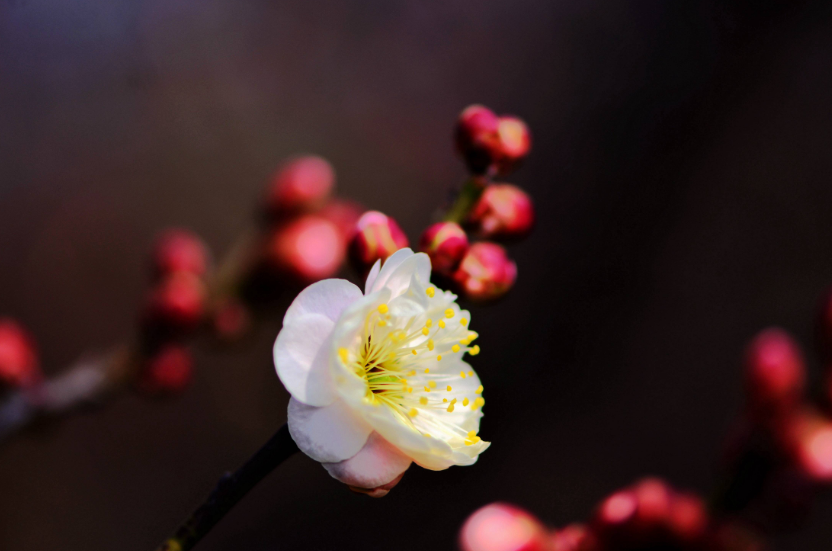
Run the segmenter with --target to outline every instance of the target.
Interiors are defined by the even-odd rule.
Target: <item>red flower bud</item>
[[[529,130],[525,122],[516,117],[506,116],[499,119],[498,133],[499,139],[499,151],[496,161],[498,174],[507,175],[518,167],[528,154],[531,147],[531,138]]]
[[[273,231],[267,244],[267,261],[274,268],[290,275],[305,283],[309,283],[332,276],[340,269],[346,255],[346,245],[338,228],[333,222],[316,214],[307,214],[299,217]]]
[[[197,276],[204,276],[209,260],[207,249],[202,241],[194,234],[184,229],[172,229],[166,231],[157,239],[153,248],[152,258],[154,271],[157,277],[162,277],[168,274],[179,271],[187,272]]]
[[[193,376],[193,357],[187,348],[176,345],[170,345],[163,348],[146,360],[140,372],[139,379],[139,387],[142,391],[153,394],[171,394],[183,391],[191,383]]]
[[[351,201],[335,199],[329,202],[316,214],[334,223],[337,227],[342,236],[346,246],[353,235],[355,231],[355,227],[364,210],[359,204]]]
[[[480,199],[470,214],[468,221],[475,228],[475,232],[480,236],[485,238],[512,237],[516,238],[527,235],[534,223],[534,211],[531,200],[527,194],[519,188],[510,184],[492,184],[485,189]]]
[[[630,490],[623,490],[613,494],[605,499],[600,505],[595,515],[593,523],[594,529],[601,534],[605,534],[619,532],[623,526],[630,524],[633,520],[637,511],[638,505],[638,501],[635,493]]]
[[[330,194],[334,186],[335,176],[333,168],[325,159],[315,156],[305,156],[293,160],[280,167],[273,177],[267,193],[266,204],[269,213],[292,212],[313,209],[321,206]]]
[[[146,319],[148,323],[161,325],[168,329],[183,331],[193,330],[200,322],[204,312],[204,306],[206,295],[205,287],[201,280],[193,274],[185,272],[174,272],[161,281],[151,293],[146,310]]]
[[[552,551],[591,551],[598,548],[593,535],[584,525],[578,524],[572,524],[560,530],[556,530],[552,535],[552,542],[553,544]]]
[[[502,503],[496,503],[485,506],[473,513],[466,521],[461,530],[459,538],[459,543],[461,551],[549,551],[551,544],[546,530],[538,520],[530,514],[514,506]]]
[[[378,260],[384,260],[398,250],[408,246],[408,240],[394,219],[378,211],[368,211],[363,214],[356,224],[355,231],[350,244],[350,257],[356,269],[361,272],[368,270]]]
[[[13,387],[21,387],[28,386],[40,380],[41,375],[34,343],[30,336],[18,323],[10,319],[0,319],[0,383]]]
[[[649,478],[637,483],[633,489],[637,502],[637,509],[634,519],[634,530],[646,533],[662,527],[668,523],[671,506],[671,490],[664,481],[654,478]]]
[[[492,243],[482,242],[471,245],[460,266],[453,275],[453,279],[462,294],[467,298],[481,301],[495,299],[504,295],[512,286],[516,278],[517,272],[516,264],[508,258],[505,249],[499,245]]]
[[[453,222],[439,222],[427,228],[421,237],[419,247],[420,251],[427,253],[431,260],[433,270],[441,273],[448,274],[452,273],[458,266],[468,249],[468,239],[464,230],[457,224]]]
[[[745,373],[747,392],[752,408],[769,413],[780,413],[792,408],[799,403],[805,382],[805,369],[801,351],[792,338],[782,330],[773,328],[761,332],[750,344],[746,352]]]
[[[680,493],[672,496],[669,519],[669,526],[672,534],[679,542],[691,542],[698,541],[705,535],[708,523],[708,514],[703,501],[700,497],[692,494]]]
[[[463,157],[471,172],[477,174],[485,173],[492,166],[499,155],[501,147],[499,132],[499,118],[490,110],[484,106],[475,104],[470,106],[463,110],[458,119],[455,131],[455,137],[457,152]]]

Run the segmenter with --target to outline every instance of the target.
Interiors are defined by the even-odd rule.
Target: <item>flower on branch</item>
[[[300,293],[288,310],[273,350],[278,376],[292,396],[288,407],[288,425],[292,437],[303,452],[321,463],[333,477],[353,487],[372,489],[388,485],[399,477],[413,462],[429,470],[442,470],[454,465],[471,465],[489,445],[478,436],[483,404],[483,388],[477,375],[463,359],[464,353],[477,354],[480,346],[471,344],[478,335],[469,329],[470,314],[457,306],[455,295],[430,285],[431,265],[427,255],[402,248],[383,264],[376,262],[366,280],[364,292],[346,280],[330,279],[315,283]]]

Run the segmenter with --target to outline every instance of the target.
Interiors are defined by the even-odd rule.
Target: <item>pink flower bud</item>
[[[364,210],[359,204],[351,201],[335,199],[329,202],[316,214],[334,223],[337,227],[342,236],[346,247],[355,232],[355,227]]]
[[[207,249],[202,241],[194,233],[181,229],[171,229],[163,233],[157,240],[153,249],[152,257],[154,272],[158,278],[177,271],[187,272],[197,276],[204,276],[209,260]]]
[[[766,412],[782,412],[792,408],[799,403],[805,382],[805,369],[801,351],[792,338],[782,330],[773,327],[762,332],[750,343],[746,353],[745,373],[747,392],[752,408]]]
[[[330,194],[334,186],[335,176],[333,168],[325,159],[315,156],[304,156],[293,160],[281,166],[275,174],[268,190],[266,200],[267,211],[273,214],[284,212],[294,212],[313,209],[321,206]]]
[[[139,377],[139,390],[152,394],[170,394],[179,393],[189,386],[193,377],[193,358],[187,348],[177,345],[168,345],[157,352],[147,359],[142,367]]]
[[[572,524],[560,530],[555,530],[552,535],[552,540],[553,546],[551,551],[593,551],[598,548],[593,535],[583,524]]]
[[[531,138],[529,130],[525,122],[518,118],[509,116],[499,118],[498,134],[499,138],[499,151],[496,160],[498,174],[507,175],[517,168],[529,153],[531,146]]]
[[[671,505],[671,490],[664,481],[654,478],[647,478],[636,484],[633,489],[637,503],[637,509],[634,518],[634,530],[643,533],[648,533],[666,525],[669,520]]]
[[[453,275],[453,279],[462,294],[471,300],[484,301],[498,298],[504,295],[512,286],[516,278],[517,272],[516,264],[508,258],[505,249],[499,245],[492,243],[482,242],[471,245],[457,270]]]
[[[377,260],[384,260],[398,250],[408,246],[408,240],[394,219],[378,211],[368,211],[363,214],[355,225],[355,232],[350,243],[350,257],[356,269],[361,272],[368,271]]]
[[[455,131],[455,138],[457,151],[464,159],[470,171],[475,174],[485,173],[494,163],[499,156],[501,145],[499,131],[500,120],[493,112],[484,106],[475,104],[470,106],[463,110],[458,119]]]
[[[467,519],[460,532],[459,543],[461,551],[549,551],[551,544],[546,530],[538,520],[530,514],[514,506],[502,503],[495,503],[486,506],[476,511]]]
[[[672,534],[677,541],[684,542],[691,542],[698,541],[705,535],[709,520],[707,511],[703,500],[697,495],[685,493],[679,493],[672,496],[669,518],[669,526]]]
[[[832,482],[832,421],[809,409],[802,409],[789,416],[788,420],[784,422],[781,434],[781,440],[793,458],[796,465],[801,472],[811,480],[824,483]]]
[[[348,488],[352,491],[356,493],[367,495],[374,498],[380,498],[386,496],[402,479],[405,473],[403,472],[389,483],[373,488],[362,488],[348,485]]]
[[[457,224],[453,222],[440,222],[429,226],[421,236],[419,250],[426,253],[430,257],[433,270],[444,274],[451,274],[458,266],[468,249],[468,239],[464,230]]]
[[[41,375],[34,343],[28,333],[17,323],[12,319],[0,319],[0,383],[13,387],[22,387],[29,386],[40,380]]]
[[[638,500],[634,492],[630,490],[622,490],[611,495],[602,501],[596,512],[593,523],[594,530],[602,534],[607,534],[621,531],[622,527],[626,526],[631,523],[635,517],[638,506]]]
[[[528,234],[534,223],[534,209],[530,198],[523,190],[510,184],[494,184],[487,187],[471,213],[468,221],[474,228],[476,234],[485,238],[497,238],[502,237],[515,238],[522,237]]]
[[[200,322],[204,313],[204,307],[206,296],[206,289],[201,280],[193,274],[185,272],[174,272],[162,280],[151,293],[146,309],[145,316],[148,323],[179,331],[189,331],[194,329]]]
[[[316,214],[310,214],[301,216],[274,230],[267,243],[267,260],[271,266],[279,271],[289,274],[304,283],[309,283],[333,276],[340,269],[346,254],[346,246],[341,233],[335,223]]]

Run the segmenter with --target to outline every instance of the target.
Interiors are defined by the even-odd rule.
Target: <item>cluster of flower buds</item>
[[[29,387],[40,381],[42,376],[39,366],[38,358],[34,342],[26,330],[15,321],[7,318],[0,320],[0,388],[16,389]]]
[[[527,126],[521,119],[511,116],[497,116],[494,112],[482,105],[470,105],[460,114],[455,133],[456,149],[464,159],[470,171],[474,174],[490,173],[503,176],[516,169],[528,154],[531,146],[531,138]]]
[[[675,490],[661,479],[649,478],[612,494],[601,501],[591,519],[586,523],[571,524],[563,528],[551,530],[531,514],[515,506],[497,503],[483,507],[470,516],[460,531],[459,544],[461,551],[629,551],[651,549],[690,551],[762,551],[760,540],[739,525],[732,523],[719,524],[712,521],[702,499],[694,494]]]
[[[332,192],[335,186],[335,173],[331,165],[324,159],[316,156],[303,156],[287,162],[276,171],[267,190],[265,201],[267,235],[263,253],[263,262],[267,271],[281,279],[286,276],[304,285],[334,275],[341,269],[355,224],[361,213],[361,208],[351,202],[332,198]]]
[[[172,229],[161,235],[155,243],[151,258],[154,284],[147,297],[142,315],[141,360],[138,383],[140,389],[153,394],[166,394],[179,392],[185,389],[192,379],[193,363],[189,350],[181,342],[190,335],[202,324],[207,308],[207,291],[205,281],[210,262],[207,248],[199,238],[190,232],[180,229]]]

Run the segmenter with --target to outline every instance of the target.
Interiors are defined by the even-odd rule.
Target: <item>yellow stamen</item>
[[[435,344],[433,340],[434,339],[429,339],[427,343],[427,344],[429,351],[433,351]]]
[[[480,353],[480,349],[479,345],[476,345],[470,349],[468,353],[473,356],[475,356],[479,354]]]
[[[448,407],[446,411],[450,413],[452,413],[454,410],[454,405],[452,402]]]
[[[474,376],[474,372],[473,371],[469,371],[468,373],[468,377],[469,376],[473,377]]]
[[[420,400],[419,399],[421,405],[427,405],[428,401],[426,397],[421,397]]]
[[[427,296],[432,297],[430,298],[434,297],[435,292],[435,288],[431,286],[426,289],[426,292]]]
[[[481,394],[482,393],[484,389],[482,385],[481,385],[476,389],[475,393],[477,394]]]
[[[345,348],[340,348],[338,352],[340,358],[343,363],[347,363],[348,359],[348,350]]]
[[[414,408],[411,408],[408,413],[409,416],[411,417],[415,417],[418,415],[418,411]]]
[[[378,306],[378,310],[381,314],[385,314],[389,311],[389,307],[385,304],[382,304]]]
[[[441,361],[442,357],[441,355],[437,355],[437,361]]]
[[[443,320],[439,320],[438,322],[438,326],[441,328],[445,328],[446,326],[445,321]]]
[[[468,324],[468,320],[465,318],[461,318],[460,321],[461,325],[465,326],[466,325]]]
[[[455,344],[455,345],[452,346],[452,350],[455,354],[456,353],[460,351],[460,346]]]
[[[431,388],[436,388],[437,385],[435,381],[432,380],[428,382],[428,386]]]
[[[469,404],[469,400],[468,398],[464,398],[462,402],[463,406],[467,406]]]
[[[447,403],[448,401],[448,399],[447,398],[443,398],[443,403]]]
[[[417,355],[417,351],[414,349],[412,349],[412,353],[413,355]]]
[[[453,318],[455,314],[453,309],[451,308],[449,308],[445,310],[445,315],[447,319]]]
[[[474,430],[470,431],[467,433],[468,438],[473,438],[477,436],[476,431]]]
[[[447,391],[450,392],[452,391],[452,388],[449,384],[447,387]]]
[[[429,333],[429,329],[426,327],[425,326],[422,330],[422,334],[425,336],[427,336]]]
[[[429,327],[428,328],[432,326],[432,320],[430,318],[426,320],[426,321],[425,327]]]
[[[425,392],[429,392],[428,393],[430,392],[430,388],[426,386],[424,388]]]
[[[430,368],[426,368],[424,372],[424,373],[428,374],[430,370],[428,369]]]
[[[379,320],[378,323],[379,326],[382,327],[386,326],[386,321],[382,320]]]
[[[465,377],[466,379],[466,375],[464,371],[461,371],[460,373],[460,377],[464,379]]]

